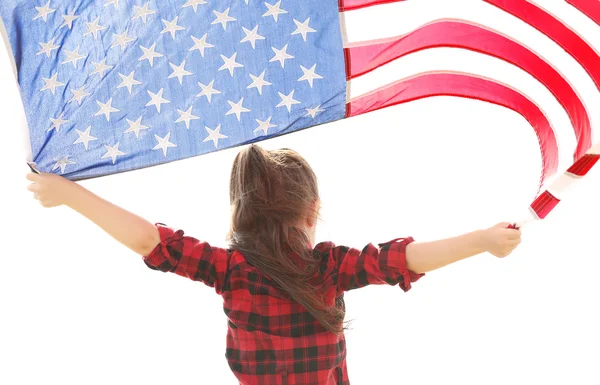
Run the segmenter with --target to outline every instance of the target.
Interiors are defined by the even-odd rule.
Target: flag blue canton
[[[158,1],[106,0],[65,1],[55,0],[3,0],[0,9],[14,55],[28,124],[33,160],[42,171],[59,173],[73,180],[82,179],[142,168],[261,140],[343,118],[346,104],[346,77],[338,5],[334,0],[273,1],[169,0]]]

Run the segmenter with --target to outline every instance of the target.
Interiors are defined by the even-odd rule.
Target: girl
[[[400,238],[375,246],[370,243],[361,250],[325,242],[314,245],[315,228],[320,204],[316,177],[311,168],[300,155],[290,149],[267,151],[256,145],[250,145],[239,152],[234,161],[230,178],[231,225],[228,235],[229,249],[218,248],[159,223],[154,224],[106,201],[66,178],[50,173],[28,174],[27,178],[33,182],[28,188],[45,208],[65,204],[94,222],[118,241],[143,257],[144,263],[151,269],[175,273],[210,286],[224,298],[224,310],[228,318],[226,360],[242,385],[348,385],[344,331],[344,292],[371,284],[398,285],[404,291],[427,272],[486,251],[498,257],[508,256],[520,242],[520,230],[507,228],[508,222],[448,239],[425,243],[415,243],[412,237]]]

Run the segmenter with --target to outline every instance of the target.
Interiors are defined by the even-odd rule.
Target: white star
[[[234,102],[228,100],[228,102],[231,108],[225,115],[227,116],[228,115],[235,114],[238,120],[239,121],[240,121],[241,113],[244,112],[248,112],[252,111],[248,109],[242,106],[242,105],[244,98],[242,97],[238,103],[234,103]]]
[[[313,87],[313,83],[314,79],[320,79],[324,78],[322,76],[315,73],[316,65],[315,63],[310,69],[306,69],[305,67],[301,66],[300,66],[303,72],[303,76],[298,79],[298,81],[302,81],[304,80],[308,81],[309,84],[311,88]]]
[[[276,23],[278,20],[278,15],[287,13],[288,12],[280,8],[281,4],[281,0],[274,5],[269,4],[265,2],[265,5],[268,7],[268,11],[264,14],[261,16],[265,17],[269,16],[273,16]]]
[[[68,159],[69,155],[68,155],[63,158],[58,160],[55,158],[57,161],[55,165],[54,165],[52,169],[53,171],[59,168],[61,169],[61,173],[64,174],[65,170],[65,167],[70,164],[75,164],[77,163],[73,161]]]
[[[265,38],[264,36],[258,35],[257,31],[258,29],[258,25],[256,25],[253,30],[249,30],[243,27],[242,28],[246,35],[240,42],[250,42],[252,46],[253,50],[255,47],[256,40],[264,40]]]
[[[156,44],[155,42],[150,48],[147,48],[140,45],[140,47],[143,51],[144,52],[143,56],[138,59],[138,61],[141,61],[146,59],[149,61],[151,68],[153,65],[154,58],[161,57],[165,55],[155,52],[155,48]]]
[[[75,130],[79,136],[79,137],[73,144],[83,143],[86,150],[88,149],[89,143],[90,141],[97,140],[97,138],[90,135],[91,126],[90,126],[85,130],[87,131],[83,132],[79,130]]]
[[[37,20],[35,19],[42,18],[46,23],[47,21],[48,15],[53,13],[57,10],[55,9],[51,9],[50,6],[50,0],[49,0],[45,6],[43,7],[35,7],[38,13],[32,20]]]
[[[222,13],[218,12],[213,10],[213,11],[217,17],[211,24],[216,24],[221,23],[222,26],[225,31],[226,29],[226,23],[231,21],[235,21],[236,19],[228,15],[230,8],[228,8]]]
[[[274,57],[270,59],[270,62],[279,61],[283,69],[284,67],[284,61],[287,59],[291,59],[295,57],[291,55],[286,52],[288,47],[287,43],[281,50],[275,49],[277,48],[272,47],[272,49],[275,53]]]
[[[307,113],[305,116],[310,116],[314,119],[317,113],[325,111],[326,110],[320,109],[320,103],[317,107],[306,109]]]
[[[63,120],[64,112],[57,118],[52,118],[48,119],[52,122],[52,126],[46,131],[51,131],[52,129],[56,129],[56,132],[60,132],[60,128],[66,123],[68,122],[68,120]]]
[[[79,54],[78,49],[79,51],[79,46],[77,46],[75,50],[71,51],[64,50],[67,56],[67,58],[60,64],[72,63],[75,69],[76,67],[77,69],[77,61],[86,58],[87,56]]]
[[[160,113],[161,107],[162,104],[166,104],[171,102],[168,100],[163,98],[162,95],[164,91],[164,88],[160,88],[162,89],[156,94],[152,93],[151,91],[147,91],[151,98],[150,102],[146,103],[146,107],[151,106],[153,105],[156,106],[157,112]]]
[[[214,80],[214,79],[207,85],[205,85],[199,82],[198,84],[202,89],[202,90],[197,96],[196,94],[197,97],[206,96],[209,103],[211,103],[211,98],[213,94],[220,94],[221,92],[213,88]]]
[[[98,33],[98,32],[103,30],[107,28],[108,27],[101,26],[97,23],[99,23],[99,17],[98,17],[93,21],[95,22],[87,22],[85,23],[88,29],[83,35],[84,36],[91,34],[93,34],[96,41]]]
[[[202,57],[204,57],[205,48],[210,48],[215,46],[211,44],[206,42],[207,34],[206,32],[203,37],[200,39],[195,38],[197,37],[191,36],[195,44],[192,48],[189,49],[189,51],[198,50],[200,51]]]
[[[121,155],[125,155],[127,154],[123,152],[118,149],[120,143],[118,142],[113,146],[104,145],[104,146],[107,151],[107,153],[102,156],[101,159],[110,158],[112,158],[112,163],[115,164],[117,157]]]
[[[71,89],[70,91],[73,93],[73,97],[68,101],[70,102],[77,101],[80,106],[82,104],[82,100],[87,96],[91,95],[91,94],[86,92],[82,86],[79,90],[75,90]]]
[[[134,85],[138,85],[142,84],[142,82],[135,79],[134,80],[134,75],[135,71],[133,71],[127,76],[126,76],[120,73],[119,74],[122,80],[122,83],[117,86],[117,88],[127,87],[128,90],[131,95],[132,92],[132,86]]]
[[[104,77],[104,73],[108,70],[112,69],[115,66],[110,66],[106,65],[106,58],[99,62],[94,62],[92,63],[95,68],[96,69],[92,72],[91,72],[89,76],[91,76],[95,74],[99,74],[101,76],[99,77]]]
[[[254,131],[255,133],[262,130],[264,132],[264,136],[268,134],[268,129],[272,127],[276,127],[276,125],[270,123],[272,117],[269,117],[267,120],[263,121],[256,119],[256,121],[259,125]]]
[[[167,153],[167,149],[170,147],[178,147],[173,143],[169,142],[169,140],[171,133],[169,132],[164,138],[160,138],[159,136],[155,134],[155,138],[158,142],[158,143],[153,149],[153,150],[162,149],[164,155],[166,158]]]
[[[105,115],[107,121],[110,121],[110,114],[114,112],[118,112],[121,111],[117,109],[113,107],[112,106],[112,99],[111,97],[107,103],[102,103],[97,100],[96,102],[100,108],[100,110],[93,116]]]
[[[142,18],[144,23],[145,24],[146,24],[148,15],[154,14],[157,12],[153,10],[149,10],[149,2],[145,2],[147,3],[142,7],[136,6],[134,6],[135,14],[132,19],[133,20],[137,19],[138,18]]]
[[[177,66],[172,63],[169,63],[172,69],[173,69],[173,73],[167,78],[172,78],[177,77],[180,83],[181,84],[182,84],[183,76],[186,76],[193,75],[192,73],[184,69],[186,61],[184,60],[181,65]]]
[[[167,33],[167,32],[171,34],[172,38],[175,39],[175,35],[176,31],[182,30],[186,29],[182,27],[178,25],[177,26],[178,16],[174,18],[174,20],[170,22],[164,19],[162,21],[165,26],[165,27],[161,32],[161,34]]]
[[[124,32],[124,33],[120,35],[118,34],[114,34],[115,39],[116,38],[114,42],[111,46],[111,48],[118,46],[120,46],[123,52],[125,49],[127,44],[136,40],[135,38],[131,38],[127,36],[127,31]]]
[[[221,125],[219,125],[213,130],[206,126],[205,127],[205,128],[209,134],[203,141],[204,142],[208,142],[206,141],[212,140],[216,149],[218,146],[218,140],[221,139],[228,138],[228,137],[220,133]]]
[[[235,61],[237,55],[237,51],[229,58],[223,55],[221,55],[221,57],[224,62],[224,64],[219,68],[219,72],[220,71],[224,69],[228,69],[230,73],[230,74],[233,78],[233,74],[234,68],[245,67],[241,64]]]
[[[134,132],[136,136],[136,138],[140,138],[139,137],[140,130],[149,128],[148,126],[142,125],[141,120],[142,122],[142,117],[140,116],[137,121],[134,122],[128,119],[126,119],[129,125],[129,127],[124,133]]]
[[[271,85],[273,84],[269,82],[265,80],[264,81],[265,71],[263,71],[259,77],[255,76],[251,74],[250,75],[253,81],[247,88],[248,89],[255,87],[256,87],[260,95],[262,95],[262,87],[264,86]]]
[[[46,54],[47,57],[50,57],[52,51],[57,49],[61,47],[60,46],[54,45],[54,42],[55,38],[54,38],[47,43],[38,42],[42,48],[37,54],[38,55],[42,54]]]
[[[190,121],[193,120],[199,119],[199,117],[193,115],[192,112],[193,106],[190,106],[188,110],[184,111],[177,109],[177,111],[180,115],[180,117],[174,123],[185,122],[187,128],[189,129],[190,127]]]
[[[285,95],[280,92],[278,92],[278,93],[282,100],[281,101],[276,107],[280,107],[284,106],[288,108],[288,112],[291,112],[291,106],[295,104],[300,104],[300,102],[296,100],[293,99],[294,89],[289,95]]]
[[[60,29],[66,26],[68,29],[72,29],[73,23],[75,20],[79,18],[79,15],[75,15],[75,9],[71,14],[62,16],[64,20],[63,24],[58,28]]]
[[[104,5],[105,7],[112,4],[113,6],[114,4],[115,9],[118,9],[119,7],[119,0],[106,0],[105,4]]]
[[[307,33],[311,32],[315,32],[317,31],[307,25],[309,24],[310,18],[309,16],[303,23],[301,23],[295,19],[293,19],[294,22],[298,28],[290,35],[301,34],[304,40],[306,43]]]
[[[56,73],[50,78],[45,78],[44,76],[43,80],[45,83],[44,87],[39,91],[44,91],[48,89],[50,89],[53,95],[55,94],[56,87],[60,87],[65,85],[66,84],[57,81],[57,78],[58,74]]]
[[[195,13],[197,13],[197,9],[198,5],[207,4],[207,2],[203,0],[188,0],[187,3],[182,6],[182,8],[189,7],[193,7]]]

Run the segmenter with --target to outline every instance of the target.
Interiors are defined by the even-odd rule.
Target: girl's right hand
[[[483,239],[485,250],[496,257],[502,258],[507,256],[521,243],[521,231],[518,229],[507,228],[512,224],[508,223],[500,223],[483,231]]]

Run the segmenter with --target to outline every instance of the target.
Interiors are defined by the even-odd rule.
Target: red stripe
[[[405,35],[389,39],[367,42],[362,42],[358,45],[350,45],[347,49],[347,76],[351,78],[358,77],[399,58],[414,52],[437,47],[449,47],[462,48],[496,57],[519,67],[534,77],[548,88],[566,110],[574,129],[578,144],[574,156],[575,160],[583,156],[592,143],[591,138],[591,125],[585,106],[573,88],[563,76],[551,65],[535,53],[526,47],[497,32],[478,25],[455,20],[439,20],[423,26]]]
[[[483,0],[513,15],[540,31],[559,45],[573,57],[574,57],[592,78],[598,89],[600,90],[600,57],[593,48],[576,33],[552,15],[533,4],[525,0]],[[591,137],[582,136],[578,141],[575,157],[577,159],[585,154],[585,152],[592,146]]]
[[[545,191],[538,196],[534,202],[530,206],[531,210],[535,212],[539,219],[543,219],[556,207],[560,200],[547,191]]]
[[[350,68],[352,62],[349,51],[349,50],[345,48],[343,49],[345,60],[346,79],[349,80]],[[350,112],[349,109],[350,104],[348,102],[346,105],[346,109],[345,118],[349,117]],[[344,0],[339,0],[342,1]]]
[[[547,191],[546,191],[537,197],[530,207],[536,214],[538,218],[543,219],[556,207],[560,200]],[[570,174],[581,177],[585,176],[598,161],[600,159],[600,155],[596,154],[586,154],[574,163],[566,172]]]
[[[541,32],[558,44],[573,57],[578,61],[593,79],[598,89],[600,90],[600,56],[596,52],[583,38],[552,15],[526,0],[483,0],[509,13],[527,23]],[[587,0],[591,3],[595,0]]]
[[[355,116],[391,106],[419,99],[435,96],[455,96],[480,100],[506,107],[522,115],[533,127],[538,137],[543,163],[540,185],[545,181],[546,177],[555,173],[558,165],[558,146],[550,123],[539,107],[518,91],[493,80],[457,72],[431,72],[420,74],[388,85],[373,92],[354,99],[349,102],[348,116]]]
[[[406,0],[339,0],[339,8],[341,12],[348,11],[379,5],[398,2]]]
[[[597,162],[600,158],[600,155],[596,154],[586,154],[574,163],[567,171],[567,172],[577,176],[585,176],[589,171]]]
[[[600,25],[600,2],[591,0],[566,0],[568,4],[569,4],[576,8],[599,25]]]

